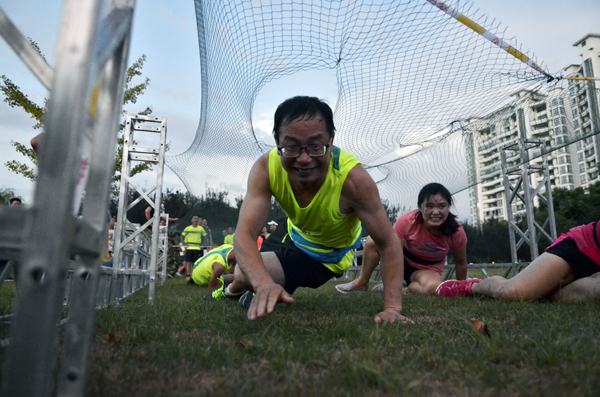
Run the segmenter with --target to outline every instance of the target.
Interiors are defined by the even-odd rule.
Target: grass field
[[[98,311],[88,391],[87,395],[138,396],[152,395],[197,396],[207,395],[242,396],[398,395],[457,396],[596,396],[600,395],[600,304],[508,303],[484,299],[468,298],[449,299],[410,295],[404,297],[404,314],[416,322],[412,325],[374,325],[372,318],[382,307],[382,294],[373,293],[342,295],[334,291],[334,283],[329,283],[317,290],[299,290],[295,293],[296,305],[278,307],[273,315],[256,322],[246,321],[245,311],[232,301],[200,302],[208,290],[186,284],[181,280],[170,280],[158,289],[154,306],[148,306],[146,288],[137,293],[121,306]],[[481,334],[472,326],[471,318],[486,322],[491,337]]]

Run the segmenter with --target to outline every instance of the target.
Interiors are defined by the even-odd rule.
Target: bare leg
[[[354,287],[367,287],[369,284],[370,278],[374,270],[379,264],[380,256],[378,252],[375,244],[371,237],[367,237],[363,250],[363,261],[360,274],[358,278],[352,282]]]
[[[190,276],[192,275],[193,267],[193,262],[186,262],[186,276]]]
[[[232,274],[227,273],[222,276],[225,283],[228,284],[232,283],[234,280],[234,275]]]
[[[109,252],[108,249],[108,233],[106,233],[106,237],[104,241],[102,258],[104,262],[110,261],[111,257]]]
[[[549,298],[556,301],[571,302],[583,302],[591,300],[600,301],[600,272],[593,274],[593,275],[576,280],[569,284],[554,292]]]
[[[567,262],[555,255],[545,252],[536,259],[521,272],[514,277],[508,280],[502,277],[498,276],[491,277],[482,281],[481,283],[473,284],[472,289],[473,294],[486,296],[498,299],[514,301],[523,300],[537,300],[547,296],[556,290],[573,282],[575,278],[571,269]]]
[[[411,276],[410,283],[408,287],[408,291],[425,295],[434,295],[435,291],[439,284],[443,281],[441,275],[435,271],[431,270],[419,270],[414,272]]]
[[[276,284],[285,285],[285,275],[281,265],[275,253],[271,252],[265,252],[261,253],[264,265]],[[229,285],[229,292],[235,294],[244,291],[242,290],[254,291],[250,282],[241,268],[241,266],[236,266],[234,273],[235,280]]]

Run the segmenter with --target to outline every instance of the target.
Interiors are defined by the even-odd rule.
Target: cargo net
[[[199,196],[208,188],[224,188],[237,195],[245,192],[248,173],[254,161],[271,147],[257,140],[252,126],[252,109],[258,93],[267,83],[290,74],[315,69],[334,69],[337,77],[338,99],[332,106],[337,130],[335,144],[357,156],[378,183],[381,198],[400,208],[414,208],[418,191],[426,183],[437,180],[454,193],[501,176],[499,152],[502,145],[517,140],[523,127],[527,137],[547,140],[549,150],[558,150],[594,134],[587,115],[587,124],[573,111],[590,98],[594,82],[566,82],[560,70],[555,79],[539,66],[526,64],[448,14],[448,8],[433,0],[319,1],[300,0],[296,1],[195,0],[201,61],[202,95],[200,122],[195,138],[189,149],[180,155],[167,157],[167,163],[182,180],[192,194]],[[514,47],[516,43],[502,37],[502,29],[492,18],[477,13],[474,3],[448,2],[449,6]],[[568,183],[574,177],[566,171],[555,177]],[[519,108],[524,118],[519,128]]]

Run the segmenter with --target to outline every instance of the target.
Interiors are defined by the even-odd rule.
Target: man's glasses
[[[289,158],[296,158],[301,155],[302,151],[306,151],[307,154],[311,157],[319,157],[325,155],[326,152],[330,145],[329,144],[325,145],[312,145],[305,147],[292,146],[288,147],[277,147],[282,157]]]

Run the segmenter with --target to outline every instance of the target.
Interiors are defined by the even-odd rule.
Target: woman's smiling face
[[[449,212],[449,202],[439,194],[436,194],[431,196],[420,205],[420,209],[424,222],[424,226],[431,231],[438,231],[443,223],[447,220]]]

